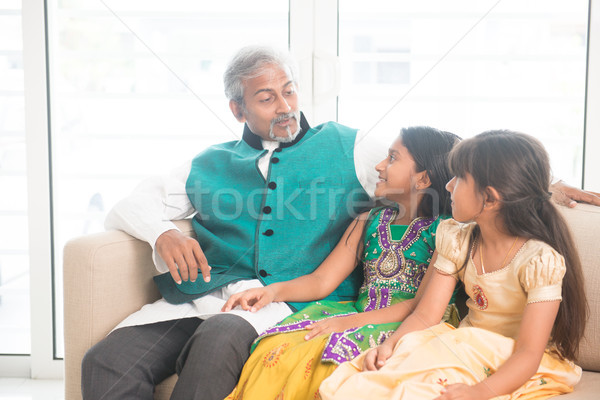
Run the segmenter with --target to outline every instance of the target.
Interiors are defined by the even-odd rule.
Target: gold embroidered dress
[[[306,333],[305,326],[322,319],[379,309],[414,297],[427,268],[435,248],[435,232],[441,218],[417,218],[409,226],[391,225],[399,211],[394,208],[384,208],[375,211],[373,220],[368,224],[363,250],[364,280],[356,302],[318,301],[285,319],[279,324],[260,335],[257,340],[258,344],[246,363],[238,385],[226,399],[311,399],[316,396],[320,383],[341,363],[352,359],[368,348],[377,346],[398,327],[400,323],[374,324],[316,337],[308,341],[304,340]],[[452,302],[447,317],[458,324],[458,315]]]
[[[470,256],[466,268],[458,273],[469,296],[467,303],[469,314],[461,323],[458,329],[442,324],[421,331],[411,332],[398,341],[393,354],[379,371],[362,371],[364,355],[359,356],[351,362],[342,364],[320,387],[320,393],[323,399],[431,399],[437,397],[444,386],[455,383],[475,384],[493,373],[511,356],[518,333],[525,306],[529,303],[560,300],[562,281],[565,270],[564,258],[547,244],[534,240],[528,240],[507,266],[499,270],[479,275]],[[496,397],[500,399],[543,399],[571,391],[580,378],[582,370],[570,361],[562,360],[547,350],[536,374],[512,394]],[[454,274],[460,269],[469,253],[468,239],[475,224],[461,224],[453,220],[441,222],[438,228],[437,246],[438,255],[435,268],[449,274]]]

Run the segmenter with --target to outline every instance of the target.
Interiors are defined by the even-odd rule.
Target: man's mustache
[[[287,119],[293,118],[296,119],[296,114],[292,112],[288,112],[290,113],[283,114],[275,118],[271,121],[271,125],[277,124],[278,123]]]

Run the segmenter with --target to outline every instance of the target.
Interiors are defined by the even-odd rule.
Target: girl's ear
[[[495,188],[489,186],[484,189],[484,208],[487,210],[496,210],[500,207],[502,198],[499,193]]]
[[[232,112],[234,116],[238,121],[238,122],[243,123],[246,121],[241,105],[237,102],[233,100],[230,100],[229,105],[230,109]]]
[[[422,190],[427,188],[431,186],[431,181],[428,175],[426,170],[417,173],[417,178],[415,184],[416,189],[418,190]]]

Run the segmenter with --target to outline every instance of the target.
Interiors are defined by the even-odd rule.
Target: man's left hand
[[[559,181],[549,186],[552,193],[552,199],[558,204],[570,207],[571,208],[575,207],[578,202],[582,202],[598,206],[600,206],[600,193],[582,190],[569,185],[562,181]]]

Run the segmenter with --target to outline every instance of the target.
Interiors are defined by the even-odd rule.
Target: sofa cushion
[[[568,394],[552,397],[556,400],[598,400],[600,391],[600,373],[588,371],[584,371],[581,380],[575,387],[573,392]]]
[[[578,204],[575,208],[571,209],[564,207],[559,207],[570,227],[576,244],[583,267],[584,280],[586,293],[590,311],[590,317],[586,325],[585,336],[580,346],[578,363],[584,370],[600,371],[600,250],[600,244],[597,236],[600,225],[600,207]]]

